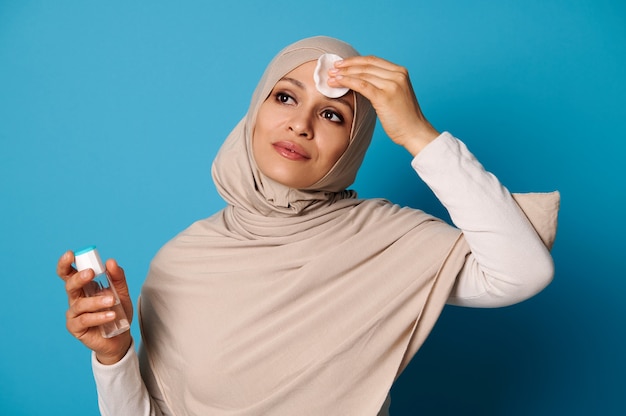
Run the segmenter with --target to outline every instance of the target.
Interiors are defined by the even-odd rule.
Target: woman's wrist
[[[98,362],[104,365],[111,365],[115,364],[123,359],[126,355],[132,344],[132,339],[129,335],[128,340],[122,345],[124,345],[119,351],[110,353],[100,353],[96,352],[95,356]]]
[[[407,139],[407,140],[403,145],[408,152],[414,157],[425,147],[431,142],[435,140],[440,134],[436,129],[429,124],[428,124],[413,136]]]

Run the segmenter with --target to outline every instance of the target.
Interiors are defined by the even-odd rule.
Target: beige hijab
[[[220,150],[213,167],[214,180],[228,207],[207,219],[196,222],[163,247],[153,261],[141,295],[140,317],[147,370],[154,382],[147,385],[153,395],[161,396],[173,415],[377,415],[392,384],[427,336],[445,303],[468,249],[458,230],[418,210],[396,206],[384,200],[359,200],[347,187],[352,183],[370,140],[375,118],[369,103],[358,95],[350,146],[336,165],[319,183],[307,190],[289,189],[263,176],[256,167],[250,145],[257,109],[280,78],[299,65],[329,52],[346,57],[358,54],[348,45],[332,38],[316,37],[298,42],[282,50],[270,64],[254,93],[248,114],[233,130]]]
[[[258,171],[252,153],[251,139],[259,106],[264,102],[277,82],[286,74],[305,62],[315,60],[324,53],[331,52],[344,57],[358,56],[358,52],[346,43],[327,37],[315,37],[305,39],[287,47],[276,56],[268,66],[253,95],[247,116],[233,130],[220,150],[213,165],[213,176],[219,192],[229,204],[251,213],[273,216],[291,216],[312,207],[316,208],[327,203],[346,198],[354,198],[356,193],[346,190],[353,182],[370,143],[375,123],[376,116],[370,102],[360,95],[355,93],[356,103],[349,148],[326,176],[307,190],[298,190],[286,187],[271,180]]]

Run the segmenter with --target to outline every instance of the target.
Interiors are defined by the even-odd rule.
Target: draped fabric
[[[213,176],[218,190],[229,206],[209,218],[196,222],[164,246],[154,258],[141,294],[140,315],[143,341],[149,365],[163,398],[174,415],[377,415],[393,382],[428,335],[440,312],[469,251],[460,231],[420,211],[391,204],[384,200],[360,200],[348,187],[352,184],[370,141],[376,117],[368,101],[356,93],[356,111],[348,149],[326,176],[307,190],[290,189],[264,176],[257,168],[250,148],[257,110],[279,79],[296,67],[327,52],[346,57],[358,54],[351,46],[331,38],[317,37],[303,40],[284,49],[272,60],[254,93],[248,113],[227,138],[214,161]]]

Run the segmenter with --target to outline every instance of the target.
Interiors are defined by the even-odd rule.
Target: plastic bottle
[[[113,306],[101,309],[114,311],[116,315],[115,320],[104,324],[100,326],[103,337],[110,338],[120,334],[130,329],[130,325],[119,298],[114,287],[111,283],[107,270],[103,264],[95,246],[90,246],[74,252],[75,260],[75,264],[78,271],[89,269],[93,269],[95,276],[93,280],[83,287],[83,291],[86,297],[112,295],[114,299]]]

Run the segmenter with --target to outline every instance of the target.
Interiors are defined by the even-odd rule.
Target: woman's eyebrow
[[[287,81],[294,84],[300,88],[302,89],[306,89],[306,87],[303,83],[298,80],[289,77],[285,77],[280,80],[282,81]]]
[[[345,98],[347,95],[344,96],[330,99],[332,101],[338,101],[342,103],[352,110],[353,113],[354,111],[354,110],[352,102],[346,98]]]

